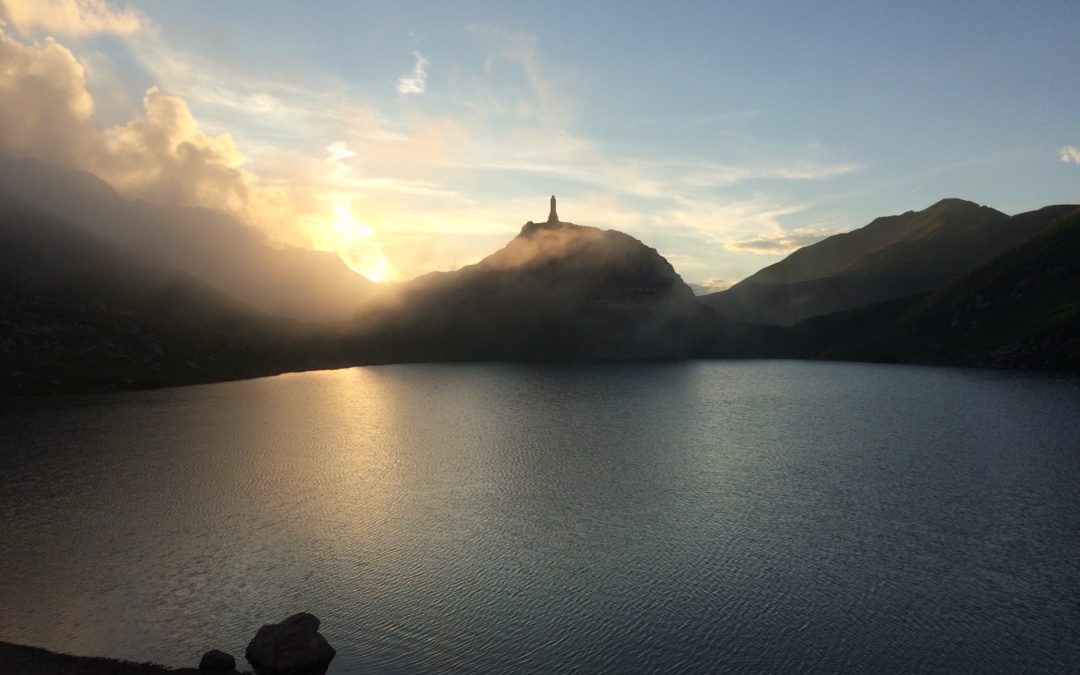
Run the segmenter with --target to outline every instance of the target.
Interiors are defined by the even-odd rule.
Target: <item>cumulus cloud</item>
[[[1080,148],[1073,146],[1065,146],[1060,151],[1060,159],[1062,162],[1080,164]]]
[[[0,0],[0,18],[19,32],[25,34],[35,30],[40,30],[54,34],[81,35],[104,33],[133,34],[146,26],[146,20],[135,10],[128,8],[115,8],[105,0]]]
[[[784,254],[817,242],[836,233],[834,229],[820,229],[798,228],[779,234],[755,237],[747,240],[729,242],[725,245],[730,249],[746,251],[766,255]]]
[[[254,174],[240,166],[245,162],[228,133],[212,137],[201,130],[184,100],[151,87],[143,98],[143,113],[125,124],[101,130],[93,121],[94,102],[86,87],[85,68],[68,49],[51,38],[30,44],[21,43],[0,31],[0,100],[19,103],[0,106],[0,149],[18,156],[28,156],[96,174],[130,197],[144,198],[162,204],[201,206],[223,211],[253,223],[295,216],[288,197],[279,189],[259,184]]]
[[[267,195],[256,188],[256,176],[240,167],[244,159],[227,133],[212,138],[201,130],[184,101],[164,93],[155,87],[148,90],[143,100],[144,114],[125,125],[105,129],[99,136],[99,145],[89,168],[125,192],[161,203],[192,204],[214,208],[248,218],[255,201]]]
[[[427,70],[428,60],[420,53],[414,50],[415,64],[411,73],[401,76],[397,83],[397,89],[400,94],[416,94],[423,93],[426,89]]]
[[[92,139],[90,119],[94,109],[93,100],[86,88],[84,68],[66,48],[51,39],[29,45],[21,44],[0,31],[0,99],[6,102],[0,106],[0,145],[18,154],[31,154],[45,160],[66,163],[74,156],[85,154]]]

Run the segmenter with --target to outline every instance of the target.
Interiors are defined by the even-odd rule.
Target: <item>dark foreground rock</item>
[[[201,659],[199,665],[199,670],[203,672],[231,673],[235,671],[236,667],[236,662],[234,656],[216,649],[206,652]]]
[[[246,649],[245,656],[258,675],[321,675],[325,673],[336,652],[318,631],[320,620],[313,615],[308,613],[299,613],[287,618],[279,624],[267,624],[261,627]]]

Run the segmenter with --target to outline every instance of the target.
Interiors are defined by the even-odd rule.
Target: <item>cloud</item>
[[[357,153],[351,150],[345,142],[341,141],[335,141],[326,148],[328,155],[326,162],[332,166],[335,171],[346,174],[352,173],[355,169],[346,162],[357,156]]]
[[[844,175],[862,169],[862,165],[850,162],[834,163],[821,163],[804,160],[792,160],[780,158],[769,162],[761,162],[745,165],[725,165],[713,163],[703,163],[689,164],[683,167],[684,182],[687,186],[699,188],[728,187],[739,185],[749,181],[766,180],[801,181],[817,181]]]
[[[722,291],[731,287],[735,282],[727,279],[711,278],[689,284],[696,295],[704,295]]]
[[[85,87],[85,69],[67,49],[50,38],[30,45],[21,44],[0,31],[0,99],[6,102],[0,109],[0,145],[16,153],[31,154],[44,160],[66,163],[74,156],[90,151],[86,146],[92,143],[90,119],[94,109],[93,99]]]
[[[546,116],[551,117],[557,113],[557,102],[551,82],[543,75],[539,62],[535,37],[516,33],[508,36],[504,54],[509,59],[519,64],[523,70],[531,88]]]
[[[533,109],[537,104],[544,120],[550,122],[566,119],[572,116],[572,104],[569,96],[562,92],[543,66],[536,36],[525,32],[507,30],[497,26],[473,23],[468,26],[470,32],[486,44],[490,52],[486,57],[484,67],[485,76],[489,79],[493,75],[497,59],[508,62],[520,68],[532,97],[532,102],[520,99],[507,107],[527,116],[534,115]],[[495,100],[502,99],[508,90],[505,86],[499,86]]]
[[[397,85],[397,91],[402,94],[415,94],[424,93],[426,88],[427,70],[428,60],[420,53],[414,50],[415,64],[412,72],[399,78]]]
[[[408,277],[473,261],[500,246],[526,220],[543,220],[551,191],[566,199],[563,216],[578,223],[623,230],[656,247],[696,280],[716,276],[733,279],[756,270],[763,254],[786,252],[798,244],[781,220],[804,209],[803,205],[762,193],[740,196],[728,188],[759,180],[784,181],[821,180],[857,169],[853,164],[824,161],[818,148],[763,148],[746,167],[728,162],[629,156],[577,132],[566,114],[537,115],[536,102],[544,100],[561,110],[571,104],[541,75],[543,63],[534,39],[500,35],[494,51],[519,77],[518,101],[499,99],[505,92],[482,77],[462,78],[450,94],[463,98],[465,115],[440,115],[411,107],[403,111],[391,91],[382,101],[353,99],[345,84],[315,73],[301,81],[245,72],[205,57],[175,52],[146,32],[128,40],[155,86],[144,93],[141,110],[111,117],[125,122],[106,128],[99,126],[84,64],[58,41],[21,42],[0,31],[0,100],[19,100],[19,106],[0,106],[0,149],[94,172],[127,195],[162,203],[205,206],[241,217],[286,243],[337,252],[355,269],[372,276]],[[417,72],[426,72],[426,60],[417,52]]]
[[[828,228],[821,229],[797,228],[790,231],[775,235],[754,237],[748,240],[729,242],[725,245],[730,249],[741,250],[766,255],[784,254],[817,242],[838,232],[834,229]]]
[[[351,193],[355,209],[385,242],[393,232],[425,233],[435,239],[452,231],[487,237],[496,232],[512,231],[518,220],[544,218],[546,207],[538,213],[529,186],[550,185],[542,193],[556,191],[573,198],[577,222],[632,231],[650,241],[669,241],[665,234],[678,226],[730,258],[724,243],[784,232],[777,219],[803,207],[758,195],[736,198],[724,191],[753,181],[774,183],[824,180],[860,169],[858,164],[823,159],[821,147],[756,147],[749,163],[634,157],[616,153],[572,129],[572,96],[554,86],[567,78],[560,70],[553,79],[534,36],[474,24],[468,28],[488,50],[488,57],[475,76],[450,78],[448,95],[458,98],[466,115],[433,116],[426,110],[410,109],[403,114],[396,101],[354,100],[343,94],[347,86],[312,73],[319,81],[279,81],[238,71],[195,55],[174,53],[158,42],[141,41],[140,56],[157,79],[211,117],[217,128],[235,130],[254,171],[273,184],[290,186],[290,191]],[[426,272],[435,253],[414,260],[394,260],[405,276]],[[250,113],[252,101],[273,101],[255,119]],[[435,266],[443,270],[463,256],[456,252]],[[509,85],[499,64],[512,66]],[[700,251],[691,259],[700,261],[713,254]],[[320,247],[330,245],[330,236],[318,238]],[[757,265],[758,256],[740,254]],[[546,106],[552,114],[536,114]]]
[[[1073,146],[1066,146],[1060,149],[1060,159],[1062,162],[1080,164],[1080,148]]]
[[[147,26],[147,20],[135,10],[128,8],[116,9],[105,0],[0,0],[0,18],[20,33],[26,34],[35,30],[39,30],[54,34],[72,35],[76,36],[100,33],[132,34]]]
[[[20,102],[16,105],[0,105],[0,149],[18,156],[27,156],[96,174],[130,197],[143,198],[162,204],[208,207],[231,214],[250,222],[275,222],[297,216],[288,197],[281,189],[261,184],[254,174],[243,167],[245,160],[228,134],[212,136],[202,130],[185,102],[154,87],[145,92],[142,113],[125,124],[102,129],[93,122],[94,101],[87,89],[85,68],[68,49],[51,38],[31,44],[20,43],[0,30],[0,100]]]
[[[212,137],[202,131],[185,102],[154,87],[146,92],[143,101],[144,113],[126,124],[106,129],[97,136],[96,155],[83,159],[90,164],[88,168],[127,193],[160,203],[197,205],[221,210],[249,219],[258,214],[251,213],[256,202],[267,197],[267,189],[260,190],[255,176],[241,167],[245,160],[227,133]]]

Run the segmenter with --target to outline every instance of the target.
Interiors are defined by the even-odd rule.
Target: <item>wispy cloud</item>
[[[710,278],[691,283],[691,286],[696,295],[703,295],[722,291],[731,287],[735,283],[729,279]]]
[[[424,93],[426,89],[427,72],[428,60],[418,51],[413,52],[415,60],[414,68],[410,73],[400,77],[397,83],[397,91],[402,94],[417,94]]]
[[[836,163],[820,163],[804,160],[777,159],[770,161],[759,160],[752,164],[736,165],[728,165],[701,163],[685,165],[685,180],[688,185],[701,188],[734,186],[753,180],[815,181],[840,176],[862,169],[862,165],[850,162]]]
[[[634,120],[627,124],[628,128],[633,129],[656,126],[667,127],[674,125],[696,127],[710,126],[719,123],[751,118],[761,115],[761,110],[749,109],[702,115],[666,115],[656,116]]]
[[[140,13],[130,8],[116,8],[105,0],[0,0],[0,19],[20,33],[26,34],[35,30],[41,30],[50,33],[74,36],[101,33],[132,34],[150,25]]]
[[[838,232],[831,228],[818,229],[804,228],[797,228],[781,234],[756,237],[748,240],[728,242],[727,246],[731,249],[743,250],[759,254],[768,255],[784,254],[817,242]]]
[[[520,69],[533,101],[517,100],[511,107],[521,113],[538,106],[540,115],[550,124],[572,118],[573,108],[571,99],[563,92],[544,65],[536,36],[522,31],[514,31],[491,25],[474,23],[469,26],[471,33],[485,43],[490,51],[485,61],[484,72],[490,78],[498,61],[511,63]],[[500,88],[504,93],[506,88]]]
[[[1059,157],[1062,162],[1080,164],[1080,148],[1073,146],[1066,146],[1061,148]]]
[[[341,141],[336,141],[327,147],[328,156],[326,162],[332,166],[337,171],[348,174],[353,172],[353,167],[348,164],[347,161],[357,156],[357,153],[351,150],[345,142]]]

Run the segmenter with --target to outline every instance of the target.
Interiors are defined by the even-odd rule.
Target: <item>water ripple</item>
[[[0,550],[0,638],[62,650],[190,666],[210,646],[239,654],[259,624],[301,610],[314,611],[339,654],[330,672],[1080,672],[1080,562],[1075,543],[1080,540],[1080,384],[1075,379],[869,365],[748,362],[591,366],[399,366],[304,374],[164,391],[43,399],[0,407],[0,510],[5,545]]]

